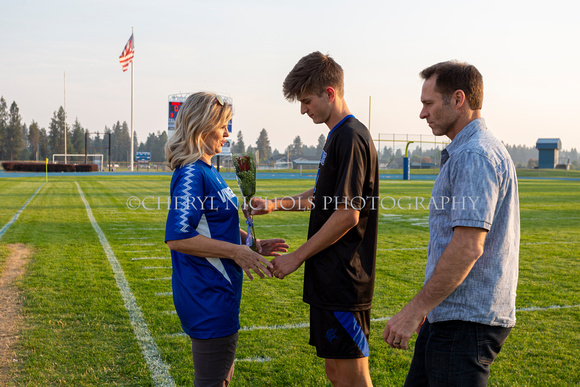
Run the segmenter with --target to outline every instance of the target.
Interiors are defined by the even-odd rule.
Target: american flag
[[[119,60],[122,66],[124,72],[128,69],[129,63],[133,62],[134,52],[134,47],[135,49],[133,35],[133,33],[125,46],[123,51],[119,58]]]

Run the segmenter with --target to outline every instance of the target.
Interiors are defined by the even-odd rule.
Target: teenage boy
[[[253,201],[253,214],[263,214],[280,210],[311,210],[307,241],[294,252],[274,259],[274,275],[281,279],[298,269],[305,261],[303,301],[310,305],[310,344],[316,347],[318,356],[325,359],[326,375],[334,386],[372,386],[368,367],[370,315],[374,287],[377,238],[378,210],[373,200],[378,197],[378,162],[376,150],[368,129],[351,114],[344,99],[343,70],[332,58],[319,52],[313,52],[300,60],[282,83],[286,100],[300,102],[300,112],[307,115],[317,124],[326,124],[330,130],[321,158],[314,188],[292,197],[278,198],[266,201],[259,199]]]

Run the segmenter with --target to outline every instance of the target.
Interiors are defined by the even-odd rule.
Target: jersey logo
[[[237,203],[237,199],[235,193],[228,187],[226,187],[217,192],[222,202],[224,203],[228,200],[233,204],[236,209],[238,208]],[[236,200],[235,201],[232,199],[236,198]]]
[[[323,150],[321,156],[320,163],[323,167],[324,166],[327,155],[327,153]],[[317,172],[316,181],[315,179],[314,193],[316,193],[316,188],[320,171],[320,167]]]
[[[322,151],[320,162],[322,166],[323,165],[324,167],[326,156],[327,158],[327,153],[324,151]]]
[[[332,341],[339,337],[336,335],[337,329],[335,328],[330,328],[326,333],[326,338],[330,344]]]

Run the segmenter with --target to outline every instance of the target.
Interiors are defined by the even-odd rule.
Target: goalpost
[[[87,163],[97,164],[99,171],[102,171],[104,166],[104,158],[103,154],[67,154],[66,157],[68,163],[77,164],[85,164],[85,155],[87,158]],[[57,158],[63,158],[58,161],[64,161],[65,154],[53,154],[52,161],[55,164]]]
[[[385,164],[382,168],[391,169],[403,169],[403,179],[408,181],[411,168],[422,169],[438,169],[440,165],[440,156],[441,150],[449,144],[449,140],[439,138],[433,135],[411,134],[378,133],[378,138],[373,139],[378,145],[378,152],[379,160],[383,160]],[[417,155],[419,159],[412,163],[409,157],[409,153],[413,153],[415,158]],[[388,152],[388,156],[382,154],[386,147]]]
[[[387,146],[391,157],[394,158],[395,153],[400,157],[407,157],[409,152],[416,153],[416,150],[420,152],[421,156],[426,153],[433,157],[432,162],[438,165],[440,161],[440,151],[448,145],[451,142],[447,139],[442,139],[432,135],[408,134],[378,133],[378,138],[373,139],[378,145],[377,150],[381,159],[383,148]],[[423,144],[430,144],[425,147],[423,147]]]

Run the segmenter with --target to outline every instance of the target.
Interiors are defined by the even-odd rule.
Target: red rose
[[[250,160],[248,156],[244,156],[239,158],[238,159],[238,168],[240,172],[250,171]]]

